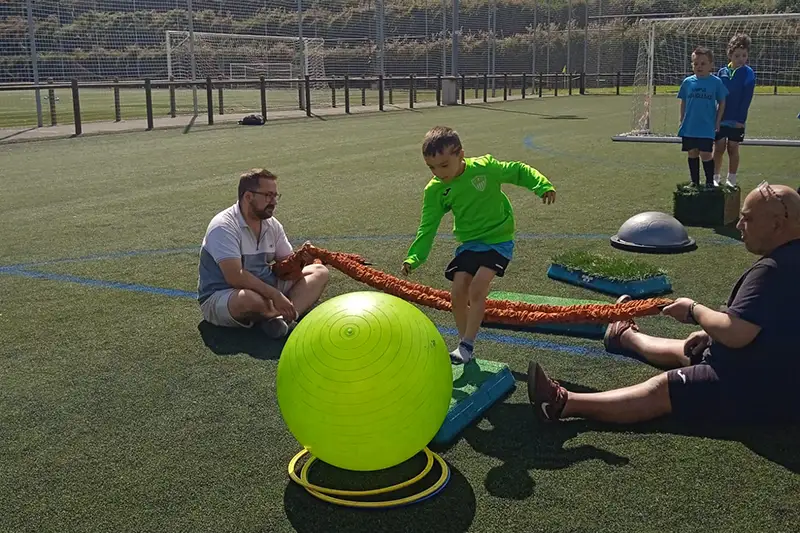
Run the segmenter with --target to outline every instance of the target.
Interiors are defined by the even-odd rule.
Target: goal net
[[[294,69],[292,63],[261,63],[255,62],[253,63],[231,63],[229,69],[230,69],[229,76],[231,80],[248,80],[257,79],[263,76],[268,79],[296,79],[298,74]]]
[[[797,117],[800,110],[800,14],[777,14],[641,20],[638,26],[640,44],[633,88],[631,130],[613,138],[620,141],[678,142],[677,134],[680,116],[677,94],[683,78],[692,74],[691,57],[693,50],[700,46],[708,47],[714,55],[712,73],[716,74],[720,69],[728,64],[727,45],[732,36],[743,33],[752,39],[748,63],[756,75],[756,88],[746,126],[746,144],[756,144],[800,146],[800,122]]]
[[[262,75],[269,79],[294,79],[307,75],[313,80],[325,77],[324,40],[319,38],[307,38],[200,32],[193,32],[193,40],[187,31],[166,31],[167,74],[177,80],[204,79],[208,77],[215,79],[257,79]],[[314,86],[324,84],[318,81]]]

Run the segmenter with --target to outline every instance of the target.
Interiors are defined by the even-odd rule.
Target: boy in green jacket
[[[451,295],[453,312],[459,333],[459,345],[450,353],[452,362],[459,364],[467,363],[473,359],[474,342],[483,319],[486,299],[494,276],[502,277],[513,255],[515,228],[513,209],[509,200],[500,187],[505,182],[528,188],[549,204],[555,201],[555,189],[549,180],[535,169],[521,162],[500,162],[490,155],[466,158],[457,132],[448,127],[435,127],[426,134],[422,149],[424,159],[434,176],[424,190],[421,220],[415,239],[402,266],[404,276],[420,266],[427,260],[442,217],[452,209],[454,220],[453,232],[460,245],[456,250],[454,258],[445,270],[445,277],[452,282]]]

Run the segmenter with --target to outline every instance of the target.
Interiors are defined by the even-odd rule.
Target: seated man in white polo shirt
[[[209,224],[201,248],[199,268],[198,298],[204,319],[217,326],[236,327],[250,327],[256,324],[272,339],[287,336],[290,324],[312,306],[320,297],[328,281],[328,271],[322,264],[307,265],[303,270],[304,277],[296,282],[279,280],[272,270],[272,263],[284,259],[293,252],[282,225],[272,216],[280,195],[277,191],[277,177],[265,169],[253,169],[241,175],[238,190],[238,202],[217,214]]]

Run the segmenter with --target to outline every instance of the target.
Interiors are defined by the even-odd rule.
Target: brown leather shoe
[[[632,328],[635,331],[640,331],[633,319],[627,319],[609,324],[604,335],[603,343],[606,351],[613,354],[629,356],[636,355],[632,351],[622,347],[621,342],[621,336],[627,330]],[[617,304],[624,303],[633,299],[628,295],[621,295],[616,302]]]
[[[558,421],[566,403],[568,394],[567,390],[556,381],[549,378],[545,372],[538,363],[532,361],[529,363],[527,381],[529,401],[534,407],[537,417],[545,421]]]

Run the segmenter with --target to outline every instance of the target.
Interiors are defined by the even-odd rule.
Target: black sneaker
[[[266,336],[272,339],[280,339],[286,336],[289,332],[289,326],[281,316],[260,322],[259,326]]]

